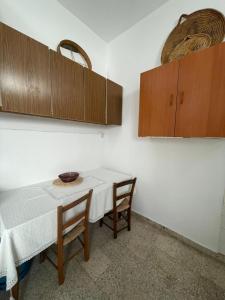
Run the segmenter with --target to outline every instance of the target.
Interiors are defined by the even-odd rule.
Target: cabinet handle
[[[170,98],[169,105],[172,106],[173,104],[174,95],[172,94],[171,93]]]
[[[1,90],[0,93],[0,107],[1,109],[3,105],[2,102]]]
[[[180,104],[182,105],[184,102],[184,92],[182,90],[180,97]]]

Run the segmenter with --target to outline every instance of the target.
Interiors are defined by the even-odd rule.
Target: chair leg
[[[85,261],[88,261],[89,259],[89,239],[88,230],[87,227],[83,233],[84,245],[84,257]]]
[[[127,211],[128,225],[128,231],[132,230],[131,229],[131,210],[130,207]]]
[[[114,239],[118,238],[117,237],[117,212],[113,212],[113,225]]]
[[[57,254],[57,263],[58,277],[58,281],[59,285],[62,285],[63,284],[65,279],[64,274],[64,260],[63,245],[58,245]]]
[[[101,228],[103,224],[103,219],[104,218],[100,219],[100,220],[99,224]]]
[[[45,260],[47,256],[47,249],[43,251],[40,253],[40,260],[39,258],[40,263],[43,263]]]
[[[11,292],[12,293],[12,297],[16,300],[20,299],[19,298],[19,284],[17,281],[16,285],[13,286]]]

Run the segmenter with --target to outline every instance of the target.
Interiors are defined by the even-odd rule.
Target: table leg
[[[12,297],[16,300],[20,299],[19,298],[19,283],[18,282],[12,287],[11,291],[12,293]]]
[[[40,260],[39,258],[40,263],[43,263],[45,261],[47,254],[47,250],[48,249],[44,250],[40,253]]]

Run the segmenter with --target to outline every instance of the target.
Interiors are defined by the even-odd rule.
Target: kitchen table
[[[0,193],[0,277],[7,276],[7,290],[11,289],[17,282],[17,272],[16,267],[26,261],[37,255],[56,241],[57,235],[57,207],[60,205],[65,205],[77,199],[93,188],[93,194],[90,207],[89,222],[95,222],[102,218],[106,212],[112,209],[113,205],[112,198],[112,186],[114,182],[118,182],[132,178],[130,175],[104,168],[101,168],[81,173],[83,180],[79,185],[59,186],[54,185],[52,180]]]

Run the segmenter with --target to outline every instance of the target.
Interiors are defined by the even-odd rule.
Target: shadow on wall
[[[122,125],[123,129],[127,129],[127,135],[134,139],[138,138],[138,130],[139,110],[139,90],[136,90],[129,94],[124,94],[123,99],[123,123]],[[120,131],[120,128],[118,128],[118,131]]]

